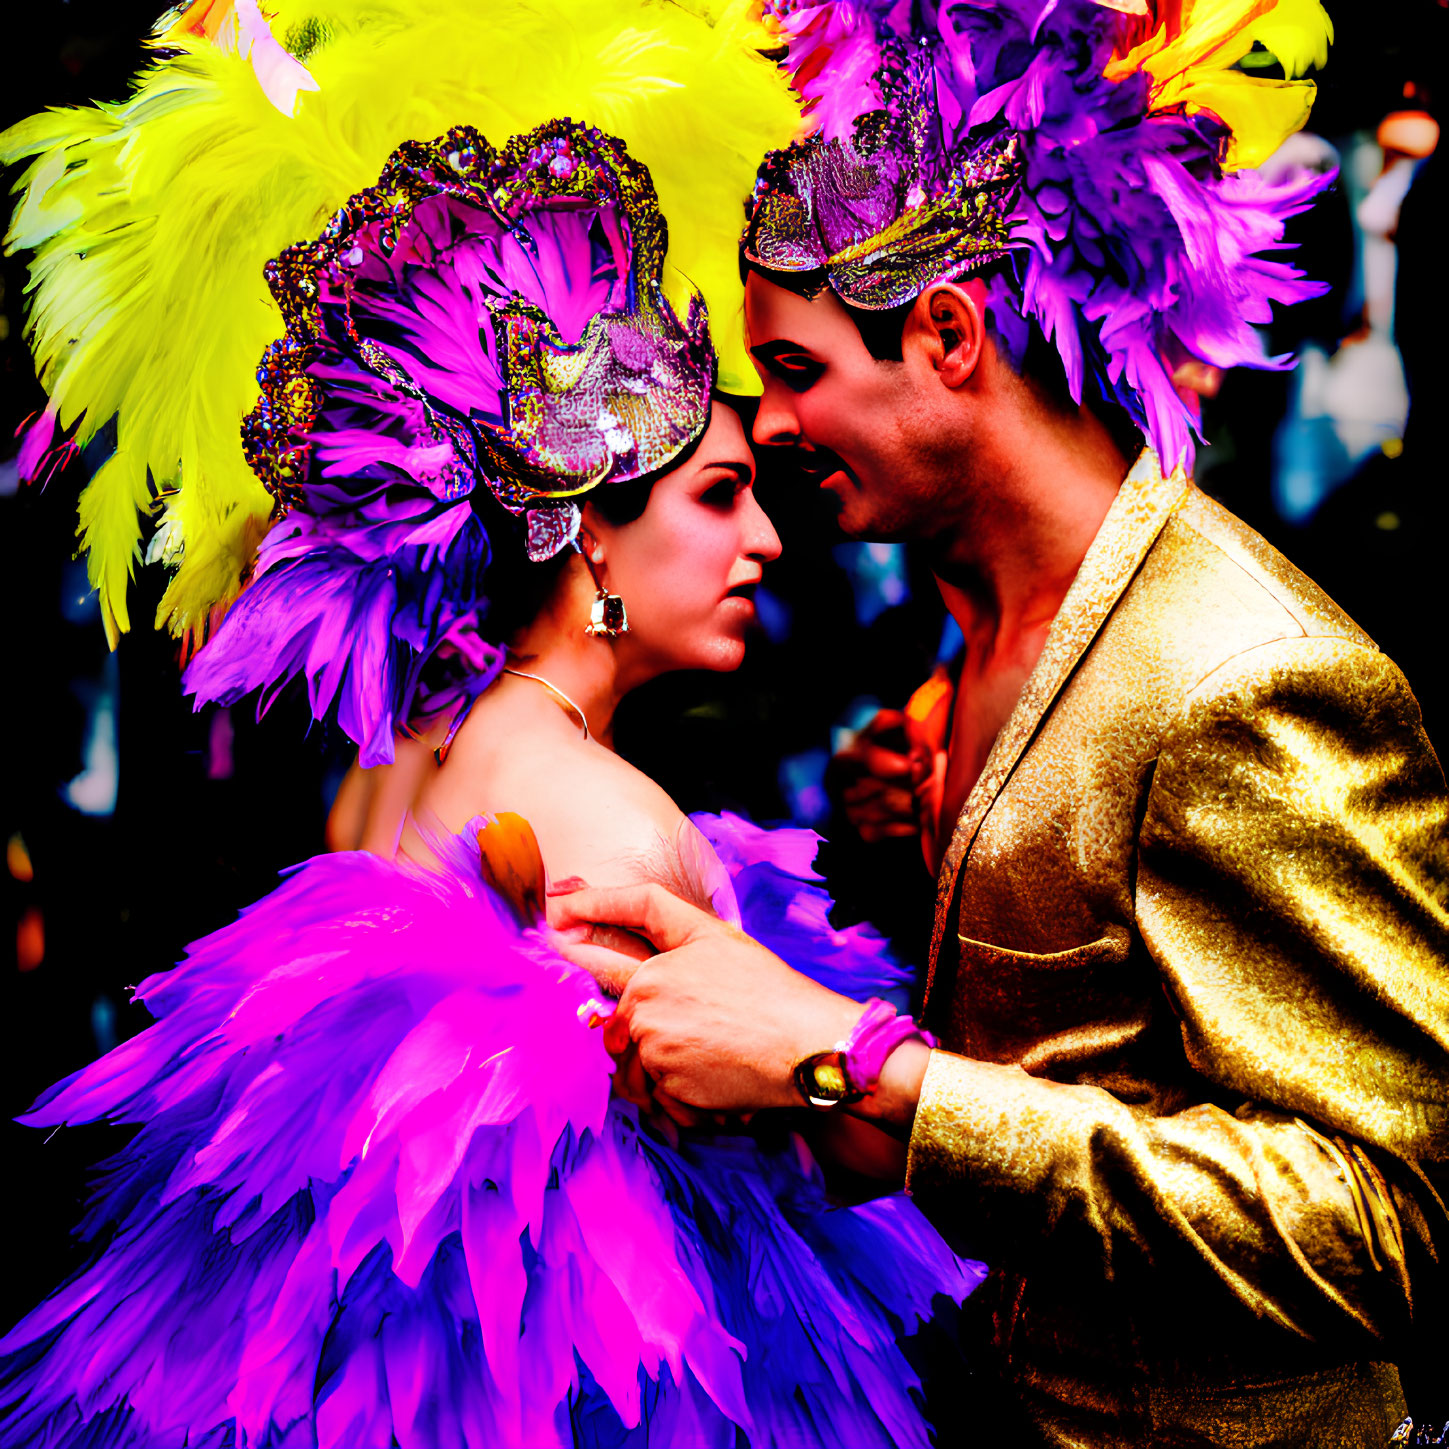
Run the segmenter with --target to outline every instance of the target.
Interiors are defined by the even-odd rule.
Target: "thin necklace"
[[[591,738],[586,716],[583,710],[563,691],[544,677],[504,666],[502,673],[538,682],[561,700],[574,712],[583,731],[583,736],[586,741]]]

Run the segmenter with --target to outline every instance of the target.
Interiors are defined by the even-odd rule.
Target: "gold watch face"
[[[837,1100],[845,1095],[849,1089],[843,1072],[838,1062],[828,1057],[815,1064],[812,1074],[817,1095]]]
[[[858,1099],[858,1095],[851,1089],[839,1051],[831,1050],[805,1058],[797,1065],[794,1075],[797,1090],[810,1106],[821,1109],[836,1107],[844,1102]]]

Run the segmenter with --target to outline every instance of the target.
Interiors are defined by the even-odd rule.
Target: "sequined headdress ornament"
[[[495,546],[471,501],[480,488],[526,522],[526,551],[535,562],[550,559],[574,539],[587,493],[666,468],[707,426],[715,365],[703,303],[696,294],[682,323],[662,292],[667,235],[648,173],[614,137],[563,119],[494,149],[471,128],[459,127],[433,143],[407,143],[390,159],[378,183],[350,199],[316,241],[288,248],[266,271],[288,331],[267,350],[258,374],[263,396],[243,425],[245,452],[282,513],[261,544],[254,577],[187,672],[186,684],[200,699],[226,701],[305,672],[319,716],[336,700],[343,728],[377,759],[399,719],[435,713],[485,689],[503,663],[502,650],[480,638],[475,627],[488,608],[484,577]],[[412,675],[445,642],[467,657],[441,692],[409,678],[400,692],[338,687],[359,637],[411,661]],[[391,708],[398,693],[410,703],[401,717]]]
[[[882,105],[854,119],[847,134],[828,137],[820,133],[769,158],[760,172],[743,246],[747,259],[770,271],[815,274],[844,301],[863,310],[884,310],[912,299],[931,281],[954,279],[1005,254],[1011,244],[1011,213],[1020,185],[1015,135],[994,135],[955,154],[941,145],[927,49],[887,35],[881,43],[882,66],[875,79]]]
[[[768,0],[789,48],[785,63],[817,126],[813,137],[771,155],[761,168],[742,245],[745,259],[768,271],[813,275],[854,308],[883,309],[908,301],[935,280],[953,280],[1007,255],[1012,279],[997,270],[991,281],[990,316],[1012,352],[1019,357],[1030,317],[1059,351],[1071,392],[1080,401],[1088,378],[1129,413],[1168,467],[1191,463],[1195,411],[1173,386],[1175,368],[1191,356],[1220,367],[1282,367],[1290,359],[1265,357],[1255,327],[1271,320],[1271,306],[1318,295],[1323,288],[1267,254],[1280,246],[1285,220],[1307,206],[1332,177],[1293,177],[1272,186],[1251,170],[1306,120],[1314,86],[1294,77],[1325,60],[1331,28],[1317,0],[849,0]],[[1258,62],[1278,63],[1285,78],[1268,80]]]
[[[510,141],[500,153],[466,126],[431,144],[406,144],[390,160],[378,183],[348,201],[316,242],[290,248],[266,269],[288,335],[268,349],[259,373],[263,397],[242,427],[247,458],[283,509],[336,511],[337,474],[349,475],[357,493],[378,493],[403,481],[450,505],[485,484],[509,511],[526,517],[528,557],[541,563],[573,540],[579,525],[578,501],[595,487],[637,478],[665,467],[704,430],[715,366],[702,300],[695,294],[682,325],[661,288],[667,233],[649,176],[616,139],[564,119]]]

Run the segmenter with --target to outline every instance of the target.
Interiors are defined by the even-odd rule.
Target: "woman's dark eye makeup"
[[[732,507],[737,496],[745,487],[749,486],[747,479],[738,473],[732,471],[725,473],[714,473],[700,496],[701,502],[713,507],[725,508]]]

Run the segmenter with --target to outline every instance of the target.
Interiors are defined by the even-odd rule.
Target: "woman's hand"
[[[667,1098],[710,1112],[746,1113],[765,1108],[802,1105],[793,1083],[793,1067],[804,1057],[829,1049],[848,1035],[865,1008],[811,981],[742,932],[655,884],[555,895],[548,900],[550,925],[564,934],[557,947],[620,1000],[617,1011],[604,1026],[605,1044],[617,1060],[626,1060],[632,1043],[639,1065]],[[660,952],[644,961],[599,943],[596,922],[631,931],[651,942]]]

